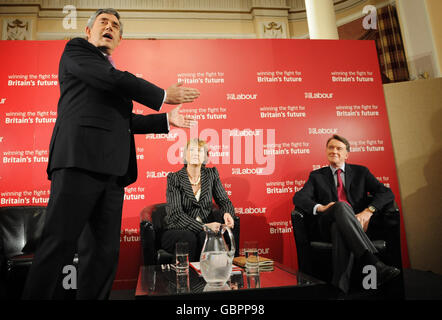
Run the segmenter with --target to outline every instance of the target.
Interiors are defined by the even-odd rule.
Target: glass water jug
[[[232,263],[235,252],[235,244],[232,232],[226,225],[221,225],[218,232],[216,232],[204,225],[204,229],[206,233],[206,237],[200,258],[200,262],[201,272],[203,277],[209,286],[220,287],[224,285],[230,277],[232,269]],[[230,251],[223,235],[226,231],[230,238]]]

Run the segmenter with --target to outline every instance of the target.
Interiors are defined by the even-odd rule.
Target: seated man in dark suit
[[[334,134],[327,142],[326,150],[329,166],[311,172],[308,180],[302,189],[293,196],[293,203],[297,209],[307,214],[318,215],[318,220],[320,235],[326,241],[333,243],[333,275],[332,284],[338,287],[346,293],[349,289],[351,272],[354,258],[359,259],[363,264],[375,266],[378,286],[397,276],[401,272],[396,268],[385,265],[378,258],[376,249],[366,233],[371,217],[395,199],[392,191],[377,180],[366,167],[346,163],[350,149],[350,143],[344,138]],[[372,196],[370,201],[368,197],[368,193]]]

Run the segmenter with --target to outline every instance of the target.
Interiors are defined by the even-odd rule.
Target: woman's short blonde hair
[[[206,141],[198,139],[199,138],[195,138],[189,140],[186,145],[183,152],[183,162],[186,166],[187,164],[186,155],[190,145],[192,144],[196,144],[198,145],[198,149],[204,148],[205,153],[205,157],[202,164],[205,165],[208,161],[209,156],[208,147]]]

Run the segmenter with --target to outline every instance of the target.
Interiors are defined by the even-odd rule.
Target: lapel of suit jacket
[[[191,186],[189,178],[187,172],[186,167],[183,167],[179,172],[179,176],[180,184],[182,185],[186,196],[196,204],[198,203],[193,192],[192,186]]]
[[[334,201],[336,201],[338,200],[337,189],[333,175],[333,173],[330,167],[326,167],[325,174],[326,181],[328,182],[330,189],[331,191],[332,189],[332,194]]]
[[[93,51],[104,60],[108,62],[110,64],[109,60],[107,58],[96,46],[86,40],[85,39],[85,44]]]
[[[201,170],[201,187],[200,202],[209,192],[209,178],[208,169],[204,167],[202,167]]]
[[[348,201],[352,204],[352,200],[350,195],[350,191],[352,184],[353,173],[351,169],[351,165],[350,165],[346,163],[345,166],[345,188],[347,196]]]

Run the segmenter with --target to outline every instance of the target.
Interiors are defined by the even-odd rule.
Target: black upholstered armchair
[[[148,206],[143,209],[140,214],[140,234],[142,249],[142,257],[144,265],[167,264],[175,262],[175,258],[174,253],[168,252],[161,248],[161,237],[165,226],[164,219],[166,215],[166,203],[161,203]],[[234,219],[235,226],[232,231],[235,239],[235,256],[237,256],[239,252],[240,220],[237,216]],[[212,210],[214,215],[220,215],[218,208],[214,205]]]
[[[31,266],[35,251],[43,229],[46,211],[46,206],[16,206],[12,207],[0,207],[0,298],[13,299],[19,299],[22,293],[29,268]],[[70,298],[75,292],[68,292],[66,298]],[[74,264],[78,264],[78,259],[74,258]]]
[[[291,214],[292,225],[297,251],[298,265],[299,271],[313,276],[324,281],[330,282],[332,277],[332,258],[331,254],[332,248],[332,244],[321,240],[319,236],[319,232],[316,221],[317,217],[311,214],[307,214],[295,208]],[[396,203],[392,203],[383,210],[372,216],[367,233],[367,234],[377,249],[383,262],[396,267],[402,270],[400,240],[400,214]]]
[[[46,214],[46,207],[40,206],[18,206],[14,207],[0,207],[0,248],[1,280],[4,285],[4,290],[3,294],[9,299],[19,298],[25,282],[27,273],[32,262],[34,252],[43,227],[45,212]]]

